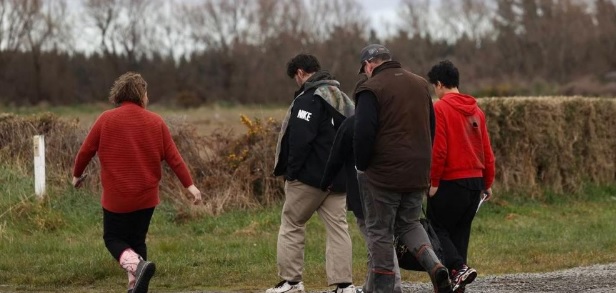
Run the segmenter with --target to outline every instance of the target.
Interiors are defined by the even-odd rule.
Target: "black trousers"
[[[151,219],[155,208],[150,208],[127,213],[114,213],[103,209],[103,237],[106,247],[113,257],[118,261],[123,251],[129,248],[131,248],[144,259],[147,259],[147,248],[145,242]]]
[[[436,194],[428,199],[427,212],[427,216],[439,238],[444,251],[444,264],[450,271],[459,269],[462,265],[467,263],[467,255],[470,237],[471,227],[480,199],[481,190],[474,190],[454,180],[450,181],[441,180]]]

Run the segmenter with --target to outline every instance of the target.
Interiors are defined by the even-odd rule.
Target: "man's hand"
[[[193,203],[194,205],[198,205],[202,203],[202,198],[200,190],[194,185],[192,185],[187,188],[189,192],[193,195],[194,198]]]
[[[429,190],[429,197],[433,197],[436,193],[438,189],[438,187],[431,186]]]
[[[488,201],[492,196],[492,190],[493,189],[489,188],[482,193],[486,195],[486,196],[484,200],[484,201]]]

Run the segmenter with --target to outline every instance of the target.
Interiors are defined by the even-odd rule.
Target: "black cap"
[[[364,71],[363,67],[364,68],[363,64],[364,62],[372,60],[374,58],[379,55],[386,54],[391,55],[390,51],[384,46],[379,44],[370,44],[362,49],[361,51],[360,58],[361,67],[360,68],[359,73],[363,73]]]

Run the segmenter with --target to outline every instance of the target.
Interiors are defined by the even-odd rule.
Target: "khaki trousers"
[[[285,182],[285,200],[281,217],[281,224],[278,236],[277,249],[277,263],[280,277],[284,280],[291,281],[301,281],[304,263],[305,228],[306,223],[316,211],[320,217],[326,229],[326,270],[328,285],[343,283],[352,283],[352,245],[350,236],[348,232],[348,225],[346,219],[346,197],[344,193],[332,193],[323,191],[295,180]]]

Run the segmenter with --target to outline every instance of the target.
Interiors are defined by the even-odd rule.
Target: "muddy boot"
[[[418,261],[426,271],[429,275],[434,287],[434,291],[437,293],[451,293],[453,292],[448,270],[441,264],[438,258],[434,252],[431,246],[427,245],[422,245],[419,249],[415,251],[415,255]]]
[[[430,276],[433,283],[434,289],[436,293],[451,293],[453,292],[451,282],[449,278],[449,274],[447,269],[444,266],[440,265],[440,267],[437,267],[434,273]]]
[[[394,290],[395,279],[395,275],[393,272],[390,274],[383,274],[375,272],[373,274],[374,280],[372,284],[373,289],[372,293],[392,293]]]

